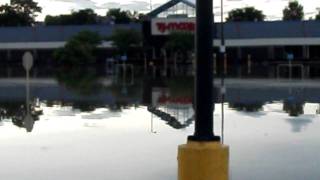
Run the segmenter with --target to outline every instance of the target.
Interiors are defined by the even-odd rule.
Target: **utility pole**
[[[213,113],[214,109],[213,82],[213,40],[213,10],[212,8],[213,4],[212,0],[197,0],[196,5],[196,37],[196,65],[195,88],[195,134],[187,139],[194,141],[220,141],[220,137],[214,135],[213,130]]]
[[[195,131],[193,136],[189,136],[187,144],[180,145],[178,149],[178,180],[228,180],[229,154],[229,147],[221,144],[220,137],[216,136],[213,131],[213,113],[214,107],[213,84],[213,27],[213,0],[196,0],[196,64],[195,87]]]

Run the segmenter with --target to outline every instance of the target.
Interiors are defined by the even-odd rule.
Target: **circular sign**
[[[220,53],[225,53],[226,51],[226,47],[222,45],[221,47],[220,45]]]
[[[22,61],[23,67],[24,67],[26,71],[30,71],[31,67],[32,69],[33,63],[33,57],[31,53],[30,52],[26,52],[23,56]]]
[[[121,55],[121,60],[123,61],[127,61],[128,57],[127,59],[127,55],[123,55],[122,57]]]
[[[292,54],[287,54],[287,58],[290,62],[291,61],[294,59],[294,55]]]

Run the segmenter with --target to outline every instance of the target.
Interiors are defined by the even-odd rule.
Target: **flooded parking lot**
[[[102,85],[100,91],[78,91],[53,79],[32,79],[29,84],[30,88],[29,103],[26,98],[25,83],[24,79],[2,79],[0,89],[1,113],[0,132],[1,136],[0,153],[2,164],[0,171],[0,176],[9,179],[117,179],[121,180],[130,179],[163,179],[174,180],[177,176],[177,146],[186,142],[186,136],[193,134],[194,126],[192,79],[178,79],[167,81],[159,81],[139,80],[133,85],[114,84],[108,79],[100,81]],[[220,97],[218,81],[215,101],[214,128],[217,135],[223,135],[224,143],[230,146],[230,177],[235,180],[252,179],[305,179],[316,180],[320,178],[318,170],[320,159],[317,153],[319,148],[320,108],[319,88],[316,81],[296,81],[292,82],[284,81],[227,79],[225,103]],[[224,106],[224,128],[222,133],[221,108],[222,102]],[[30,106],[29,116],[26,108],[26,104]]]

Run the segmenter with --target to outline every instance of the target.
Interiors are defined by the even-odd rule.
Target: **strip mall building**
[[[288,61],[288,54],[292,55],[293,59],[292,63],[299,69],[303,69],[302,74],[313,77],[320,75],[320,21],[274,21],[270,22],[229,22],[224,24],[224,30],[226,41],[226,51],[228,55],[228,67],[231,73],[237,73],[233,68],[240,66],[247,66],[249,57],[253,66],[258,65],[256,71],[265,71],[265,67],[273,66],[273,71],[269,71],[275,76],[278,65],[285,65]],[[32,51],[39,61],[46,61],[53,50],[64,46],[68,39],[79,32],[85,30],[95,31],[104,36],[110,36],[112,32],[118,28],[128,28],[137,30],[142,32],[144,39],[144,44],[151,49],[147,58],[156,61],[161,61],[162,56],[161,51],[171,31],[175,31],[179,30],[195,32],[195,5],[187,0],[172,0],[157,8],[150,12],[147,17],[142,23],[122,25],[97,25],[75,26],[46,26],[24,27],[0,27],[0,58],[2,62],[15,62],[20,60],[24,51],[28,50]],[[100,47],[99,57],[102,60],[112,55],[112,49],[114,49],[111,42],[104,42]],[[220,23],[214,25],[214,34],[213,47],[216,53],[220,43]],[[143,56],[133,56],[137,59],[141,58],[141,64],[143,61]]]

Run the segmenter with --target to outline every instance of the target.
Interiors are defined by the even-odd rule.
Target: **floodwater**
[[[187,135],[192,135],[194,127],[193,111],[192,78],[179,78],[164,80],[127,79],[125,83],[121,82],[115,83],[111,78],[95,79],[89,77],[79,80],[73,78],[59,77],[55,79],[30,79],[29,84],[23,79],[0,79],[0,158],[1,162],[0,177],[7,180],[54,180],[59,179],[74,180],[177,180],[177,146],[186,142]],[[320,180],[320,155],[319,157],[320,140],[320,86],[318,80],[302,81],[238,79],[226,79],[226,94],[224,102],[219,94],[219,82],[216,81],[214,121],[215,135],[223,135],[224,143],[230,146],[230,180]],[[222,129],[222,103],[224,110],[224,129]]]

